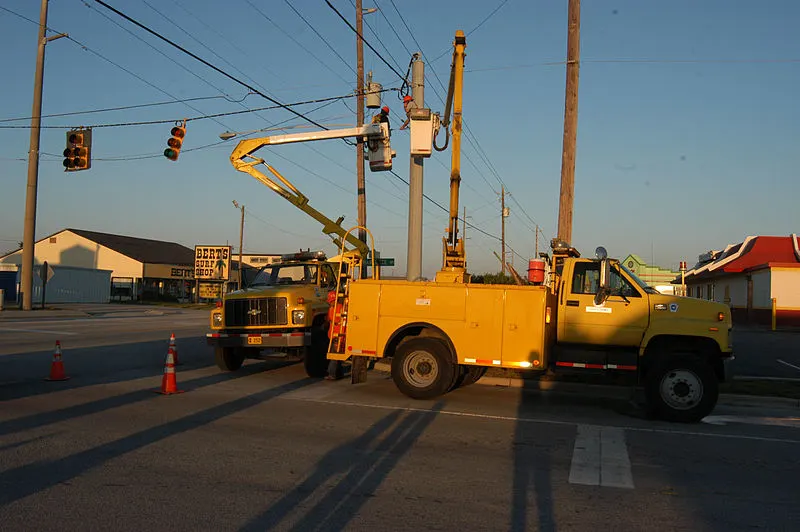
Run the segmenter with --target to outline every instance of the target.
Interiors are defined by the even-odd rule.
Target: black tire
[[[245,352],[243,348],[227,347],[217,347],[215,350],[215,362],[219,369],[225,371],[237,371],[242,365],[245,358]]]
[[[399,345],[392,359],[392,378],[399,390],[407,396],[416,399],[429,399],[443,395],[453,386],[458,376],[458,366],[451,362],[449,349],[443,341],[435,338],[412,338]]]
[[[328,344],[327,327],[319,325],[313,328],[311,332],[311,345],[305,350],[304,361],[304,366],[307,376],[313,378],[322,378],[326,376],[328,372],[328,363],[327,356]]]
[[[675,422],[691,423],[699,421],[711,413],[716,405],[719,391],[717,378],[711,366],[697,357],[672,355],[667,354],[648,372],[645,382],[645,391],[649,410],[662,419]]]
[[[471,385],[478,381],[482,377],[484,376],[488,369],[489,368],[484,367],[474,366],[466,366],[464,376],[460,384],[462,387]]]

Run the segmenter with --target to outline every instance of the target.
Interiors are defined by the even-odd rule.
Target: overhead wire
[[[288,0],[284,0],[287,5],[326,45],[331,52],[335,54],[350,70],[354,75],[358,75],[356,71],[349,62],[344,59],[328,41]]]
[[[500,0],[502,1],[475,26],[470,30],[465,33],[465,36],[468,36],[477,30],[482,26],[500,10],[509,0]],[[446,49],[434,58],[431,62],[432,63],[437,61],[449,53],[450,49]]]
[[[349,86],[353,85],[351,80],[345,79],[339,72],[335,70],[326,62],[321,59],[315,54],[301,43],[293,36],[249,0],[243,0],[260,15],[268,21],[286,36],[293,42],[305,51],[324,67]]]

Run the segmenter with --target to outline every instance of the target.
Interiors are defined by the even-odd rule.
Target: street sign
[[[395,266],[395,259],[393,258],[378,258],[376,261],[377,265],[382,266]]]
[[[231,250],[231,246],[195,246],[195,256],[194,275],[195,279],[226,281],[230,280]]]
[[[199,297],[205,299],[218,299],[222,297],[222,283],[202,282],[199,285]]]
[[[55,272],[51,266],[50,267],[46,261],[38,268],[34,270],[38,277],[46,282],[50,281],[54,275]]]

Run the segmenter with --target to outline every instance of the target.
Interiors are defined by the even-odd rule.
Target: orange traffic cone
[[[181,365],[181,362],[179,361],[178,352],[177,345],[176,347],[175,336],[172,332],[170,338],[169,343],[169,347],[173,349],[173,350],[175,365]]]
[[[44,380],[51,381],[63,381],[69,379],[65,372],[62,360],[62,355],[60,342],[57,339],[51,365],[50,376]]]
[[[183,391],[177,389],[177,386],[175,370],[174,351],[172,347],[169,347],[165,362],[164,371],[162,379],[161,389],[156,392],[166,395],[170,394],[183,393]]]

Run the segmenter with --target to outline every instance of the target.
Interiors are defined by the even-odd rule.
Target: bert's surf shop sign
[[[231,254],[232,246],[195,246],[195,261],[194,270],[196,279],[214,280],[221,281],[228,281],[230,277]]]

